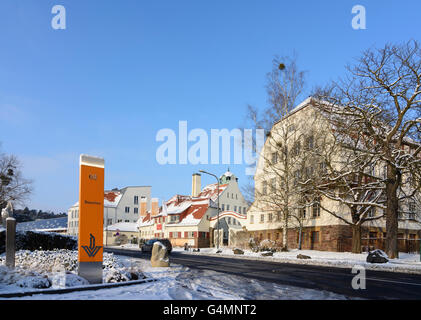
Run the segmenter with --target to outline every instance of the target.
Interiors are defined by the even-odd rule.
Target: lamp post
[[[219,180],[217,176],[211,173],[207,172],[203,170],[199,170],[199,172],[210,175],[216,178],[217,182],[217,232],[218,236],[217,241],[217,251],[219,248],[220,239],[219,224],[219,210],[220,212],[219,205]]]

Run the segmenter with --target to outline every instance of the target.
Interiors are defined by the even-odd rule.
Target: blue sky
[[[264,107],[266,103],[265,76],[270,69],[273,56],[297,53],[299,66],[307,72],[307,93],[316,85],[322,85],[343,74],[345,65],[360,55],[361,51],[371,47],[381,47],[387,42],[400,42],[419,38],[421,27],[421,4],[419,0],[407,1],[329,1],[282,1],[216,0],[144,1],[140,0],[104,1],[83,1],[5,0],[0,3],[0,140],[3,152],[15,154],[22,160],[24,176],[34,180],[34,192],[27,206],[37,209],[64,211],[78,199],[78,160],[81,153],[103,156],[106,162],[106,188],[151,184],[153,197],[167,199],[176,193],[188,195],[191,191],[191,174],[202,168],[221,175],[226,169],[227,165],[159,165],[154,156],[160,143],[155,140],[156,133],[163,128],[178,129],[178,120],[187,120],[189,129],[231,129],[243,126],[247,104]],[[351,27],[352,7],[358,4],[365,5],[368,29],[356,31]],[[51,28],[52,7],[58,3],[66,8],[66,30],[55,30]],[[230,165],[230,169],[239,177],[241,185],[247,181],[244,165]],[[212,177],[203,177],[202,184],[213,183]]]

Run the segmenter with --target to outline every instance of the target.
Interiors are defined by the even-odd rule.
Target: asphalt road
[[[366,289],[354,290],[352,287],[352,279],[357,274],[352,274],[351,269],[347,268],[339,268],[319,266],[279,263],[267,261],[240,259],[224,257],[185,254],[176,252],[172,252],[170,256],[170,262],[183,265],[190,268],[211,270],[280,284],[319,290],[325,290],[347,296],[374,299],[404,299],[406,300],[421,299],[421,275],[416,275],[403,273],[389,272],[366,270]],[[105,252],[112,252],[116,254],[146,259],[150,259],[150,254],[142,253],[140,251],[106,248]]]

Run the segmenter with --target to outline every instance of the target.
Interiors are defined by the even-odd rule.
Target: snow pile
[[[37,251],[21,250],[16,252],[15,259],[15,269],[11,269],[5,266],[5,259],[4,254],[0,259],[0,292],[8,292],[18,288],[33,288],[37,289],[50,288],[60,288],[87,285],[89,284],[87,280],[77,275],[78,267],[78,252],[75,250],[60,249],[51,251]],[[111,253],[104,253],[103,258],[103,282],[108,283],[144,279],[145,277],[139,268],[128,266],[122,263]]]

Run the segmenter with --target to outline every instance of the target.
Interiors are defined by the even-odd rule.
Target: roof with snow
[[[118,223],[111,225],[107,226],[105,229],[108,231],[116,231],[118,230],[124,232],[136,232],[138,231],[137,227],[137,223],[121,222],[122,223]]]
[[[118,205],[122,197],[123,193],[119,191],[113,190],[111,191],[104,191],[104,207],[112,208],[116,208]],[[79,202],[78,201],[71,207],[77,207],[79,206]]]
[[[218,197],[228,186],[228,184],[223,184],[219,185],[219,193],[218,190],[218,184],[216,183],[208,185],[207,186],[203,188],[203,189],[199,194],[197,198],[203,198],[212,199],[212,201],[216,201]]]

